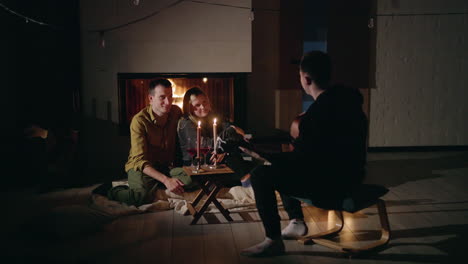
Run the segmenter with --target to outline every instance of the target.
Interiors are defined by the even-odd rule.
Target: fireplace
[[[223,114],[225,118],[237,125],[243,127],[245,126],[246,112],[246,79],[249,73],[118,73],[119,114],[119,122],[122,134],[129,134],[129,125],[132,117],[148,104],[147,96],[149,83],[153,80],[160,78],[167,78],[173,85],[173,93],[174,103],[182,109],[182,101],[185,91],[192,87],[197,86],[204,90],[212,102],[213,111]]]

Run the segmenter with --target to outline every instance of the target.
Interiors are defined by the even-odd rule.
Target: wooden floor
[[[367,182],[383,184],[391,190],[385,197],[393,237],[388,246],[379,252],[349,259],[340,253],[319,245],[301,245],[294,241],[286,241],[287,255],[271,258],[255,259],[239,256],[240,250],[264,239],[263,227],[259,221],[250,222],[242,221],[238,214],[233,214],[234,223],[211,224],[204,219],[194,226],[189,225],[192,216],[182,216],[172,210],[121,217],[116,220],[88,207],[91,187],[71,189],[40,194],[29,191],[2,193],[4,212],[2,216],[2,259],[15,263],[32,263],[43,261],[50,263],[217,263],[411,263],[459,263],[454,259],[462,257],[467,249],[466,242],[468,238],[468,152],[428,152],[424,153],[369,153],[369,174]],[[378,239],[378,217],[376,208],[370,208],[351,215],[345,214],[346,225],[339,239],[351,245],[358,245]],[[327,229],[329,213],[313,207],[305,207],[304,212],[311,233]],[[287,225],[287,215],[281,210],[282,224]],[[250,216],[258,220],[257,212],[251,212]]]

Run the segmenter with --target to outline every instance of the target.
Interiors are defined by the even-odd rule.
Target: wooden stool
[[[336,249],[349,254],[354,255],[359,253],[378,249],[390,242],[391,234],[385,203],[380,197],[386,194],[389,191],[385,187],[377,185],[370,185],[364,184],[353,190],[352,194],[341,201],[337,201],[340,206],[316,206],[310,199],[295,197],[297,199],[306,203],[323,209],[334,210],[337,220],[335,227],[329,230],[305,237],[298,239],[299,243],[306,244],[316,243],[331,248]],[[381,228],[381,238],[377,241],[361,247],[350,247],[328,239],[339,234],[343,228],[344,224],[343,211],[354,213],[374,205],[377,205]]]

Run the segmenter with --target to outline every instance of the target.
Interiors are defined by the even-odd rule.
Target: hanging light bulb
[[[100,31],[99,33],[100,37],[100,46],[103,48],[105,48],[106,45],[104,35],[104,31]]]
[[[254,21],[254,17],[255,19],[254,14],[254,8],[252,8],[249,16],[250,21]]]

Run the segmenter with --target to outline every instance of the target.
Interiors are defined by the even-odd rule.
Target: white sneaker
[[[294,219],[289,222],[288,226],[283,229],[281,233],[283,239],[297,239],[301,237],[306,235],[308,232],[308,228],[304,221],[302,220]]]
[[[240,254],[244,256],[253,257],[264,257],[275,256],[284,254],[285,250],[285,247],[282,239],[273,240],[267,237],[264,241],[246,249],[242,250]]]

